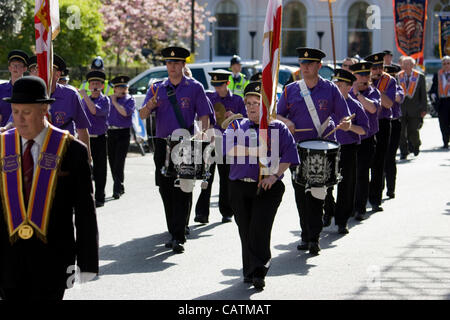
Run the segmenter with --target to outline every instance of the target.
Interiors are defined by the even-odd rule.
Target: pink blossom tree
[[[118,66],[123,58],[130,61],[136,58],[142,58],[141,49],[145,47],[150,47],[155,50],[159,50],[162,46],[175,44],[184,45],[184,42],[191,36],[191,0],[103,0],[104,3],[100,11],[103,15],[104,24],[105,28],[103,33],[103,37],[106,42],[105,49],[109,51],[116,56],[116,62]],[[202,6],[196,3],[195,8],[195,39],[198,41],[204,40],[207,34],[206,30],[205,21],[212,22],[214,19],[208,11]]]

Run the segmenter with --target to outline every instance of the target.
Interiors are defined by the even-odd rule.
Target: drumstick
[[[304,129],[295,129],[295,132],[302,132],[311,131],[314,129],[310,128],[306,128]]]
[[[335,132],[340,128],[337,127],[331,131],[325,136],[323,138],[325,139],[326,138]],[[345,121],[352,120],[356,115],[357,114],[353,114],[349,116],[344,118]]]

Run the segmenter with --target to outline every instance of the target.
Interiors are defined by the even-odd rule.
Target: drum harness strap
[[[300,88],[301,94],[304,99],[316,130],[318,134],[318,137],[322,137],[323,133],[328,126],[328,125],[330,118],[329,116],[323,124],[322,125],[319,118],[313,101],[311,97],[310,92],[306,85],[305,81],[303,79],[298,82]]]
[[[182,115],[181,112],[180,108],[177,101],[175,92],[171,86],[167,84],[166,90],[167,88],[167,95],[170,102],[173,108],[176,117],[179,124],[181,128],[185,129],[189,129],[188,128]]]

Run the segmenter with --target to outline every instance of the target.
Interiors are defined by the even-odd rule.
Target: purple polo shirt
[[[287,85],[278,102],[277,107],[277,114],[287,118],[295,124],[296,129],[301,129],[312,128],[312,131],[300,132],[295,133],[294,136],[296,142],[305,140],[318,138],[318,133],[314,125],[305,101],[301,94],[301,92],[298,81]],[[323,123],[328,117],[334,115],[339,122],[343,117],[349,116],[350,114],[346,101],[335,84],[320,77],[317,84],[313,89],[309,88],[312,99],[317,111],[320,122]],[[331,119],[328,126],[323,135],[324,136],[335,127],[334,121]],[[327,140],[336,140],[335,134],[328,136]]]
[[[384,92],[383,93],[390,99],[395,103],[395,96],[397,89],[397,82],[394,77],[389,76],[390,78],[387,86]],[[378,114],[378,119],[392,119],[393,115],[392,108],[393,107],[389,108],[382,107],[380,112]],[[373,82],[373,83],[376,88],[380,91],[379,86],[381,78],[377,80]],[[381,100],[381,96],[380,94],[380,98]]]
[[[298,165],[300,161],[294,139],[292,135],[285,124],[279,120],[275,120],[270,123],[268,131],[268,156],[270,159],[273,148],[271,141],[272,133],[273,135],[276,129],[278,132],[278,155],[279,163],[289,163],[292,165]],[[226,144],[226,150],[230,150],[241,142],[236,136],[246,133],[244,145],[247,146],[257,146],[259,142],[259,126],[255,126],[253,122],[246,118],[239,121],[239,125],[240,130],[235,130],[231,125],[224,133],[224,144]],[[245,157],[245,164],[241,164],[237,158],[233,158],[233,163],[230,164],[230,172],[229,176],[230,180],[236,180],[246,178],[250,178],[256,181],[259,179],[259,165],[254,157],[252,161],[257,163],[253,164],[250,164],[250,157]],[[250,143],[250,139],[256,139],[256,142]],[[247,130],[253,130],[250,132]],[[284,176],[283,174],[280,179]]]
[[[124,128],[130,128],[132,125],[132,115],[135,109],[135,99],[131,95],[127,94],[127,95],[121,98],[117,99],[117,103],[124,107],[126,112],[127,116],[122,116],[115,107],[111,101],[111,103],[109,116],[108,121],[109,126],[114,126]]]
[[[169,79],[155,83],[148,91],[144,101],[142,107],[153,97],[157,90],[157,105],[154,111],[156,114],[156,137],[161,138],[165,138],[172,134],[174,130],[181,128],[179,124],[172,106],[167,95],[167,87],[171,86],[174,90],[180,110],[189,131],[193,134],[193,123],[196,116],[201,117],[206,115],[210,115],[212,111],[207,98],[202,84],[193,78],[187,78],[183,76],[181,81],[176,88],[170,83]]]
[[[83,129],[90,128],[91,125],[83,108],[83,104],[80,96],[75,88],[69,85],[64,86],[56,83],[56,88],[51,97],[57,100],[50,105],[51,124],[63,130],[68,130],[71,134],[75,134],[75,129]]]
[[[106,132],[108,125],[107,120],[109,115],[110,109],[110,102],[109,98],[101,93],[99,97],[95,99],[91,98],[92,102],[95,104],[96,114],[92,114],[87,105],[86,101],[83,98],[83,107],[91,125],[88,130],[89,130],[89,134],[94,135],[102,135]]]
[[[2,117],[1,121],[0,126],[3,127],[9,122],[9,119],[11,115],[11,104],[3,100],[3,98],[10,97],[12,96],[12,86],[13,88],[11,81],[8,81],[10,82],[0,84],[0,114]]]
[[[365,91],[361,92],[362,95],[373,102],[375,106],[377,111],[373,114],[365,110],[364,110],[369,120],[369,129],[365,136],[361,136],[361,141],[372,136],[379,131],[378,116],[379,111],[380,113],[381,103],[381,97],[379,91],[370,85]],[[349,94],[351,97],[357,100],[352,90]]]
[[[346,98],[347,105],[351,114],[355,114],[355,116],[352,120],[352,124],[357,125],[363,128],[367,133],[369,130],[369,120],[365,112],[361,103],[350,96],[348,96],[347,100]],[[351,144],[355,143],[360,144],[361,136],[352,131],[336,130],[336,137],[338,142],[343,145],[347,144]]]
[[[403,89],[401,85],[397,84],[397,89],[396,93],[398,93],[401,97],[401,101],[402,102],[398,103],[394,101],[394,104],[391,109],[392,109],[393,115],[393,119],[399,119],[401,116],[402,115],[401,110],[401,104],[404,102],[405,98],[405,94]]]
[[[222,103],[224,106],[226,111],[230,111],[235,114],[240,113],[245,117],[247,117],[247,114],[243,98],[238,95],[234,94],[229,90],[226,96],[222,98],[217,92],[209,92],[211,91],[206,92],[208,98],[211,102],[213,106],[217,103]],[[221,128],[221,124],[215,124],[215,128],[219,130],[223,133],[225,130]]]

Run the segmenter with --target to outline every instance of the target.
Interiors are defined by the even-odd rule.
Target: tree
[[[21,22],[25,15],[25,9],[22,0],[0,0],[0,39],[2,39],[3,34],[12,33],[18,33],[21,28]]]
[[[191,15],[186,13],[191,12],[191,0],[103,0],[104,5],[99,12],[103,13],[105,29],[103,35],[106,40],[106,44],[105,49],[109,51],[116,56],[116,64],[120,65],[122,58],[131,61],[136,58],[143,59],[141,52],[142,48],[150,46],[155,51],[168,44],[181,44],[190,37],[191,31]],[[205,7],[196,3],[195,12],[195,36],[196,40],[204,40],[206,32],[206,28],[204,24],[205,19],[211,21],[210,12],[205,11]]]

